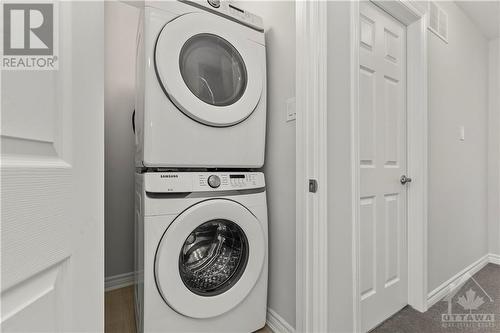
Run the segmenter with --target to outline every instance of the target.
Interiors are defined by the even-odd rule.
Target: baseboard
[[[292,333],[295,331],[294,328],[272,309],[268,308],[267,311],[267,326],[270,328],[272,332],[277,333]]]
[[[489,262],[497,265],[500,265],[500,255],[491,253],[489,255]]]
[[[476,261],[464,269],[429,293],[427,299],[427,310],[431,307],[436,303],[458,287],[459,287],[473,275],[485,266],[492,260],[489,254],[487,254]]]
[[[135,275],[134,272],[128,272],[130,273],[126,273],[112,276],[108,277],[105,278],[105,291],[109,291],[129,286],[134,284],[135,279]]]

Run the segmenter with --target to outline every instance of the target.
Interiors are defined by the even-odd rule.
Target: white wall
[[[106,277],[132,272],[134,267],[134,139],[131,123],[131,116],[134,108],[135,90],[135,41],[137,29],[139,9],[129,5],[114,1],[105,1],[105,153],[105,273]]]
[[[489,60],[488,64],[489,84],[489,117],[488,122],[489,126],[488,153],[488,220],[489,252],[495,254],[500,255],[500,134],[500,107],[499,103],[500,99],[500,55],[499,50],[500,38],[489,41]]]
[[[440,6],[447,12],[449,24],[449,44],[445,43],[429,31],[429,184],[428,267],[429,271],[428,286],[431,291],[476,260],[488,253],[487,191],[488,187],[487,181],[488,85],[488,44],[486,40],[463,12],[453,2],[440,2]],[[465,141],[459,141],[460,126],[465,126]]]
[[[295,121],[285,122],[286,99],[295,96],[295,3],[291,1],[258,1],[254,2],[236,1],[241,7],[262,17],[264,21],[266,36],[267,70],[267,88],[268,108],[266,146],[266,158],[264,170],[266,176],[268,200],[269,234],[269,273],[268,306],[292,326],[295,326],[295,184]]]

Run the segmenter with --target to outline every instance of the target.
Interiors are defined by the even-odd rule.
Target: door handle
[[[412,180],[412,178],[405,176],[407,175],[402,175],[400,179],[401,184],[404,185],[411,182]]]

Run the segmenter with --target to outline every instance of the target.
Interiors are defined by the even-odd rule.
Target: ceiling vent
[[[448,44],[448,16],[435,2],[431,1],[429,3],[429,16],[428,29],[439,37]]]

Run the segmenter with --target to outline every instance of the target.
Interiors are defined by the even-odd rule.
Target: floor
[[[132,285],[128,287],[122,288],[106,292],[105,295],[105,333],[136,333],[136,329],[134,309],[134,290]]]
[[[374,329],[369,333],[454,333],[458,332],[463,333],[500,333],[500,265],[488,264],[470,279],[455,293],[450,295],[451,303],[445,298],[434,305],[425,314],[414,310],[408,306],[403,309]],[[483,319],[492,319],[492,321],[447,323],[442,321],[442,317],[447,316],[448,313],[457,314],[473,314],[475,319],[480,318],[476,315],[483,315]],[[494,316],[486,317],[489,313]]]
[[[414,310],[410,307],[406,307],[392,317],[370,332],[371,333],[500,333],[500,265],[489,264],[477,273],[456,292],[451,295],[451,304],[445,299],[438,302],[423,314]],[[136,333],[134,311],[133,286],[106,292],[105,299],[105,333]],[[443,313],[445,316],[450,310],[452,314],[464,314],[483,315],[484,319],[489,314],[495,315],[493,323],[488,321],[469,323],[450,323],[442,322]],[[272,332],[267,326],[255,333],[270,333]]]
[[[134,309],[134,294],[133,286],[123,288],[105,292],[105,333],[136,333]],[[255,333],[272,333],[272,331],[266,326]]]

